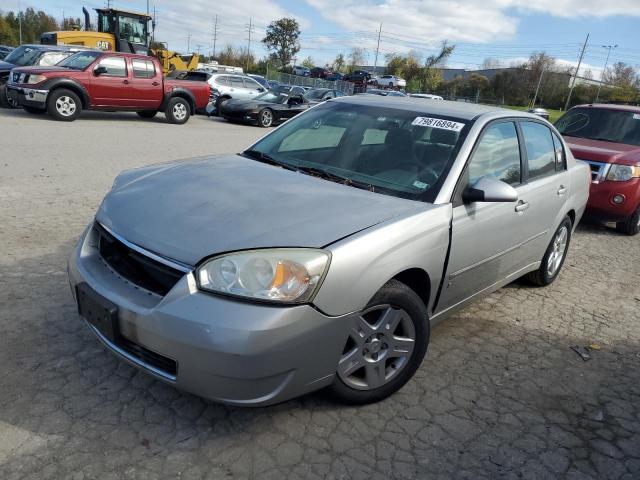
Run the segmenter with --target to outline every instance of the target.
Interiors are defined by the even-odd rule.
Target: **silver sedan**
[[[408,382],[425,358],[432,325],[473,301],[524,275],[533,285],[550,285],[561,271],[574,228],[584,212],[590,177],[588,165],[576,162],[557,131],[546,121],[531,114],[450,102],[417,102],[409,98],[361,96],[329,100],[290,120],[241,153],[145,167],[120,173],[69,259],[69,278],[80,314],[96,337],[124,360],[177,387],[211,399],[237,405],[268,405],[326,387],[340,400],[352,403],[376,402],[392,394]]]

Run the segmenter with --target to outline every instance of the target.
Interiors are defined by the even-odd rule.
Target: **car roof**
[[[534,115],[524,112],[479,104],[450,101],[445,100],[436,102],[418,102],[409,96],[402,97],[394,96],[366,95],[355,95],[351,96],[341,97],[332,101],[385,108],[392,108],[423,113],[431,115],[440,115],[461,118],[459,119],[471,120],[486,114],[492,114],[498,116],[511,117],[538,118]]]
[[[640,112],[640,106],[625,105],[615,104],[583,104],[581,105],[577,105],[572,108],[576,108],[577,107],[584,108],[605,109],[625,111],[628,111],[636,113]]]
[[[67,51],[71,50],[71,51],[75,50],[82,51],[91,50],[90,48],[78,45],[52,45],[30,44],[24,44],[20,46],[22,46],[34,49],[42,50],[55,51]]]

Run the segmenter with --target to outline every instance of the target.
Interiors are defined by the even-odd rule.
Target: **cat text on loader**
[[[152,17],[146,14],[114,9],[95,9],[98,13],[98,23],[96,31],[92,31],[89,13],[83,6],[85,21],[85,30],[75,30],[51,32],[41,34],[41,43],[49,45],[78,45],[100,50],[142,54],[155,56],[161,63],[165,75],[175,70],[196,70],[200,58],[197,54],[181,55],[166,49],[149,49],[149,42],[150,36],[148,26]]]

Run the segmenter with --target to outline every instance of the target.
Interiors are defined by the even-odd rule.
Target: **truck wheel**
[[[141,118],[148,119],[155,117],[158,112],[154,110],[147,110],[143,111],[140,111],[136,112]]]
[[[190,116],[190,106],[187,100],[183,98],[179,97],[173,97],[169,102],[165,110],[165,115],[167,119],[168,123],[175,124],[183,124],[187,122]]]
[[[23,108],[27,113],[34,114],[42,114],[46,112],[46,109],[29,106],[23,106]]]
[[[80,114],[82,110],[82,106],[80,98],[73,91],[65,89],[57,89],[50,93],[47,100],[47,112],[55,119],[61,121],[66,121],[70,122],[75,120]]]
[[[7,92],[6,84],[8,79],[0,80],[0,107],[5,108],[9,108],[14,109],[20,106],[12,99],[8,97]]]
[[[261,110],[258,115],[258,126],[265,128],[266,128],[270,127],[273,123],[273,111],[267,108],[262,110]]]
[[[410,380],[422,362],[427,350],[430,332],[427,308],[417,294],[404,284],[396,280],[389,280],[374,296],[366,308],[356,315],[337,367],[333,384],[329,387],[333,395],[339,400],[347,403],[358,404],[377,402],[396,392]]]
[[[616,223],[616,229],[620,232],[632,236],[637,235],[640,231],[640,206],[626,221]]]
[[[535,271],[529,273],[525,276],[532,284],[539,286],[546,286],[551,284],[557,277],[564,263],[568,249],[571,237],[572,223],[570,217],[566,216],[554,234],[542,260],[540,267]]]

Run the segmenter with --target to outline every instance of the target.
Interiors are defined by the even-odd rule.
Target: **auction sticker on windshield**
[[[417,117],[413,120],[412,125],[418,126],[435,128],[454,131],[457,132],[461,131],[466,124],[442,119],[427,117]]]

